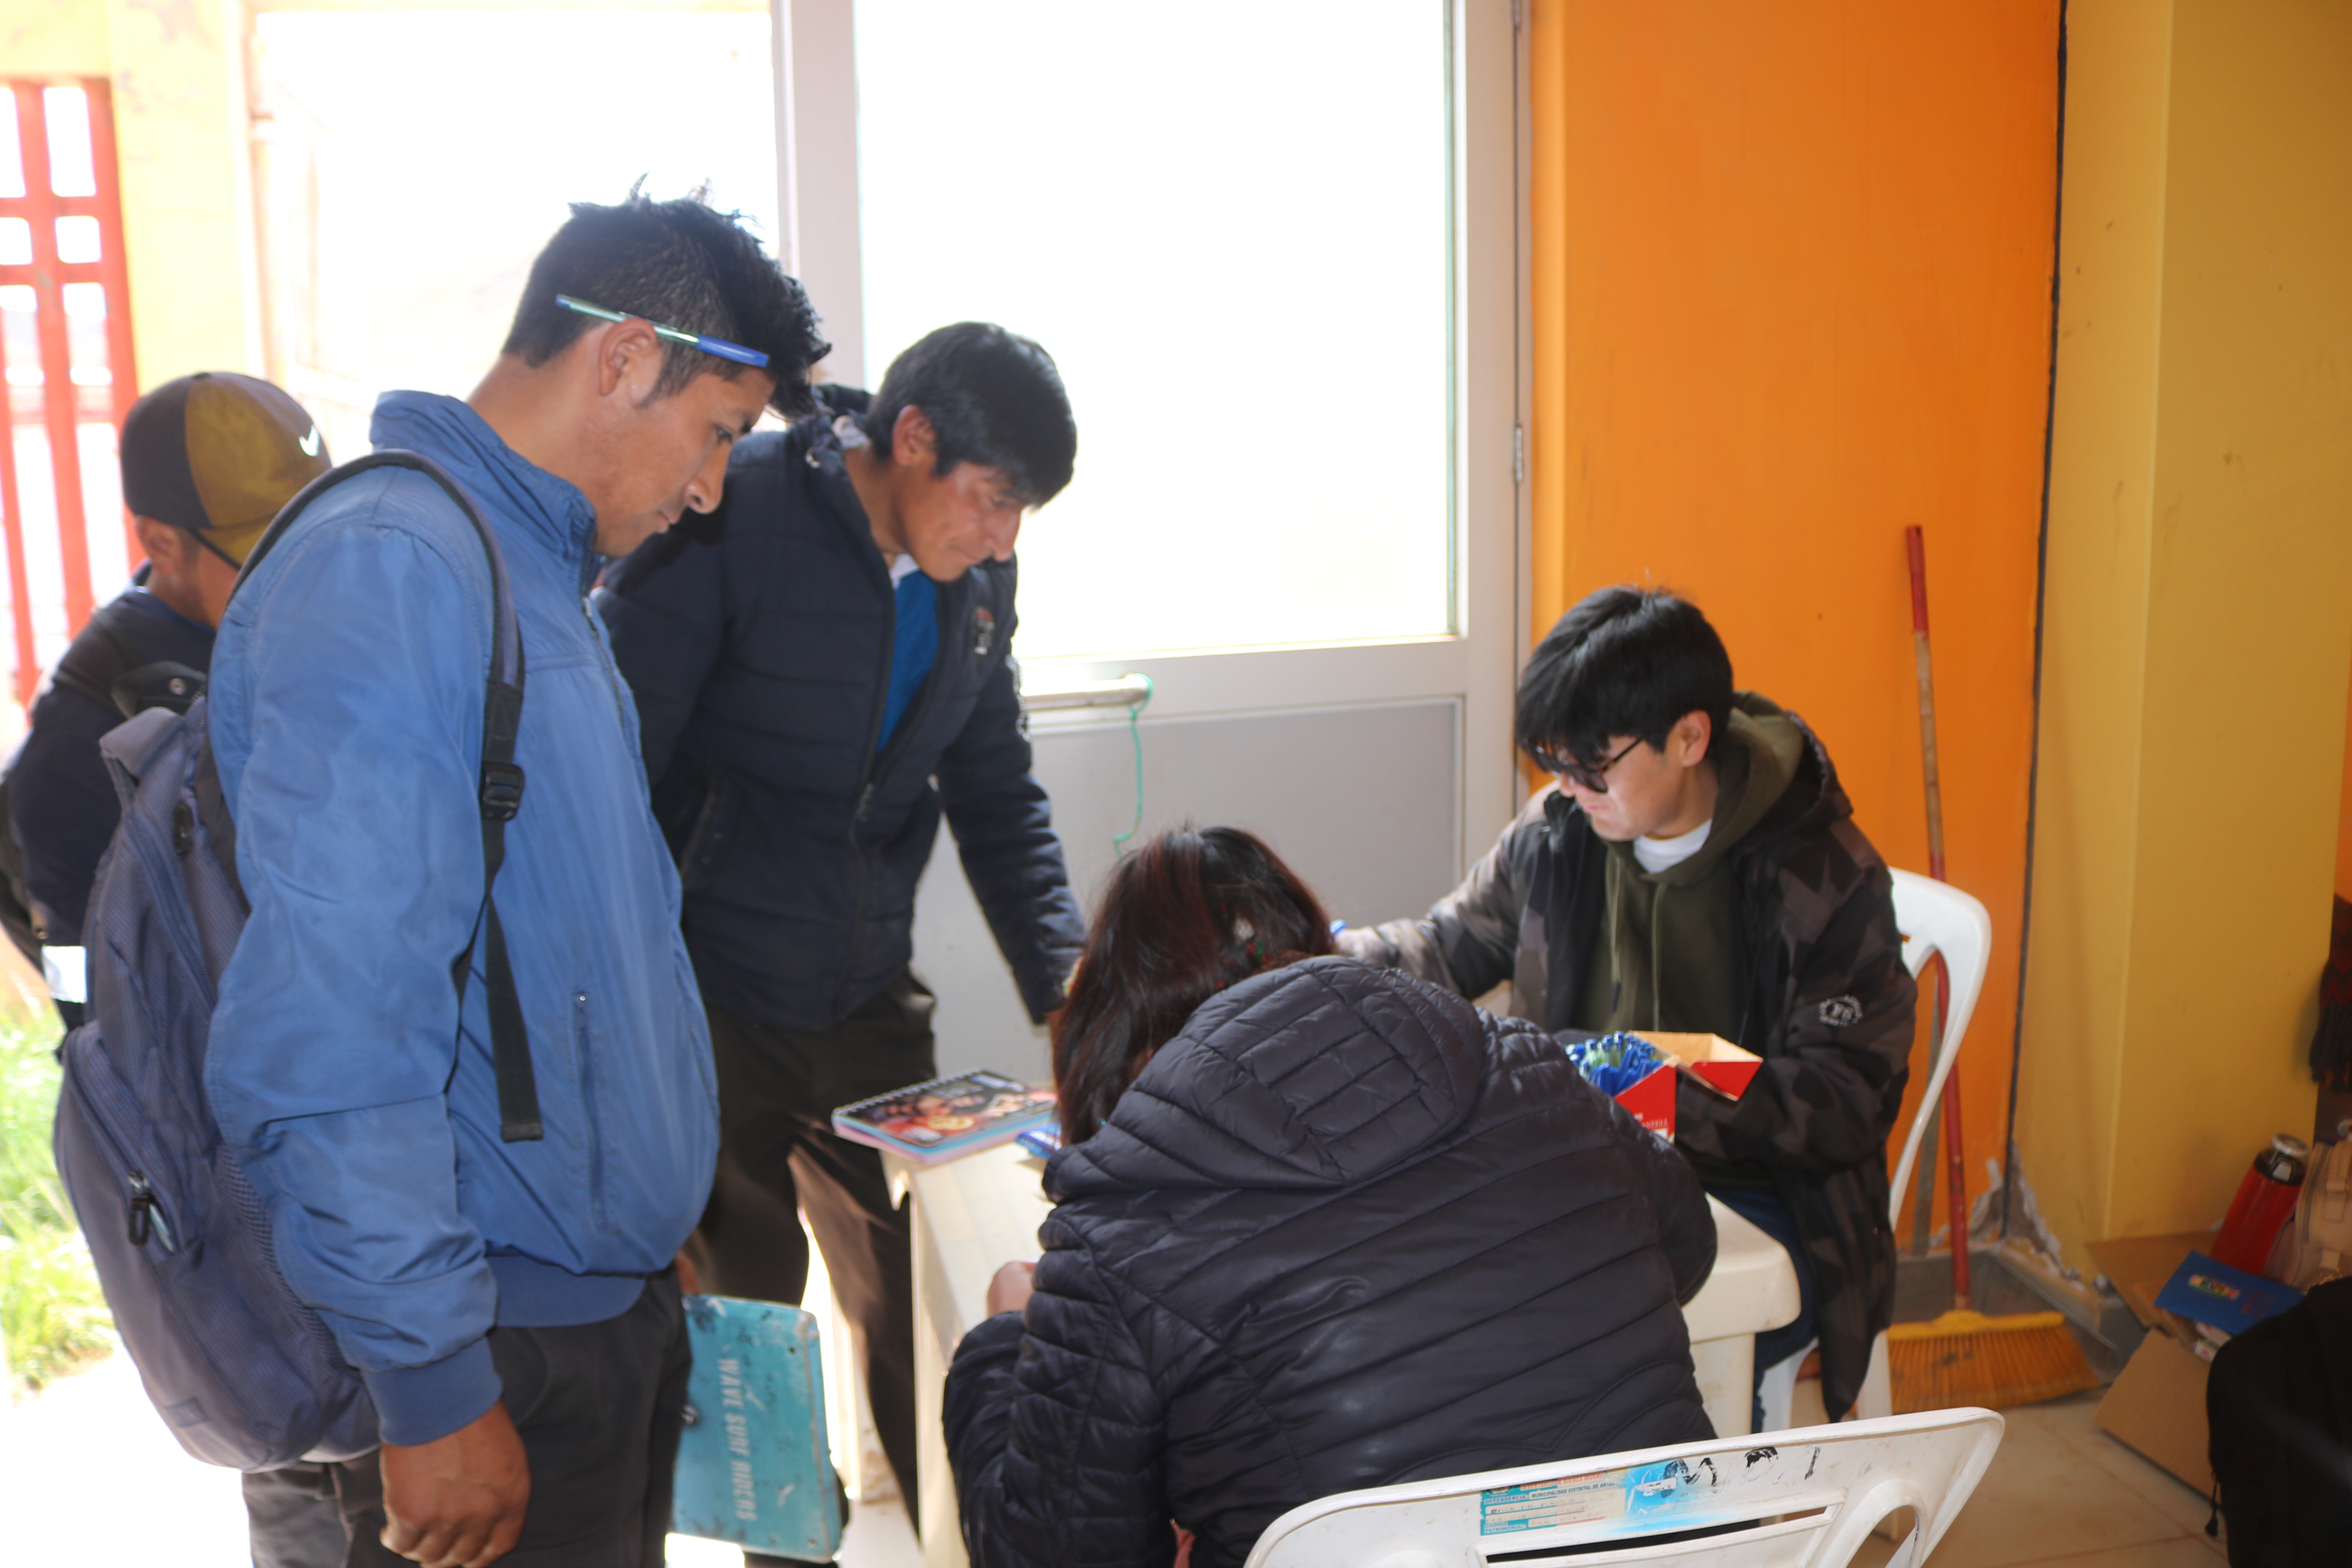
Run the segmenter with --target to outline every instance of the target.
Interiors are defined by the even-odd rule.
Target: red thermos
[[[2309,1148],[2302,1140],[2281,1133],[2257,1156],[2234,1197],[2213,1245],[2215,1261],[2258,1275],[2269,1258],[2278,1229],[2294,1215],[2307,1167]]]

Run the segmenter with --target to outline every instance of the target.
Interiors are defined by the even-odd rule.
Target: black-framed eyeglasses
[[[1595,768],[1571,759],[1543,752],[1530,753],[1538,765],[1548,772],[1575,784],[1591,793],[1605,794],[1609,788],[1607,774],[1613,767],[1642,742],[1637,736]]]

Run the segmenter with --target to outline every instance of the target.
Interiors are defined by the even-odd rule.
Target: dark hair
[[[696,195],[657,202],[635,190],[613,206],[579,202],[534,261],[503,349],[536,367],[562,353],[599,321],[557,304],[559,294],[764,353],[776,384],[770,405],[787,416],[809,412],[814,405],[808,386],[808,369],[829,352],[805,293],[741,226],[740,214],[718,214]],[[703,373],[737,380],[751,367],[665,339],[663,369],[653,397],[675,395]]]
[[[990,323],[964,322],[936,329],[908,348],[890,363],[863,420],[863,428],[880,457],[889,457],[898,416],[908,405],[921,409],[937,433],[936,474],[944,475],[961,462],[1002,469],[1013,494],[1027,505],[1042,505],[1065,489],[1072,474],[1077,440],[1075,422],[1058,370],[1050,355],[1036,342]]]
[[[1721,740],[1733,693],[1731,661],[1720,638],[1696,605],[1670,592],[1620,585],[1594,591],[1563,616],[1532,653],[1517,684],[1514,731],[1518,745],[1528,753],[1565,754],[1590,766],[1604,759],[1610,736],[1627,736],[1661,748],[1675,722],[1693,710],[1709,715],[1712,741]]]
[[[1052,1019],[1052,1042],[1064,1143],[1081,1142],[1097,1131],[1120,1095],[1153,1056],[1212,994],[1254,974],[1333,950],[1327,915],[1313,893],[1260,839],[1239,828],[1184,828],[1156,837],[1118,862],[1108,879],[1066,1005]]]

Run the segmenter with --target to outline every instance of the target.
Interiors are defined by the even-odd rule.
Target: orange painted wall
[[[1927,869],[1927,837],[1903,530],[1927,531],[1949,875],[1991,910],[1996,954],[1960,1065],[1972,1194],[2000,1152],[2013,1037],[2032,736],[2032,665],[2057,161],[2059,0],[1887,5],[1885,0],[1534,0],[1529,8],[1532,147],[1534,625],[1538,633],[1587,590],[1619,580],[1652,581],[1688,593],[1726,636],[1739,680],[1801,711],[1831,747],[1863,826],[1894,865]]]

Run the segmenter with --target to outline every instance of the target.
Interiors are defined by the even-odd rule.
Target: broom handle
[[[1929,842],[1929,872],[1935,880],[1947,881],[1927,595],[1923,530],[1915,525],[1906,529],[1906,539],[1908,559],[1916,674],[1919,694],[1925,784]]]
[[[1927,594],[1923,531],[1915,524],[1906,529],[1921,725],[1931,878],[1947,881]],[[1965,1183],[1966,1161],[1961,1133],[1959,1084],[1956,1075],[1946,1075],[1941,1100],[1943,1140],[1947,1147],[1955,1310],[1969,1309],[1970,1288]],[[1938,1041],[1943,1037],[1949,987],[1942,956],[1938,953],[1936,998]]]
[[[1940,1100],[1948,1148],[1948,1174],[1951,1223],[1955,1310],[1968,1310],[1970,1306],[1970,1261],[1968,1249],[1967,1205],[1965,1185],[1966,1163],[1960,1125],[1960,1084],[1956,1073],[1947,1075]],[[1942,1035],[1949,988],[1942,956],[1937,954],[1938,978],[1937,999],[1937,1034]]]

